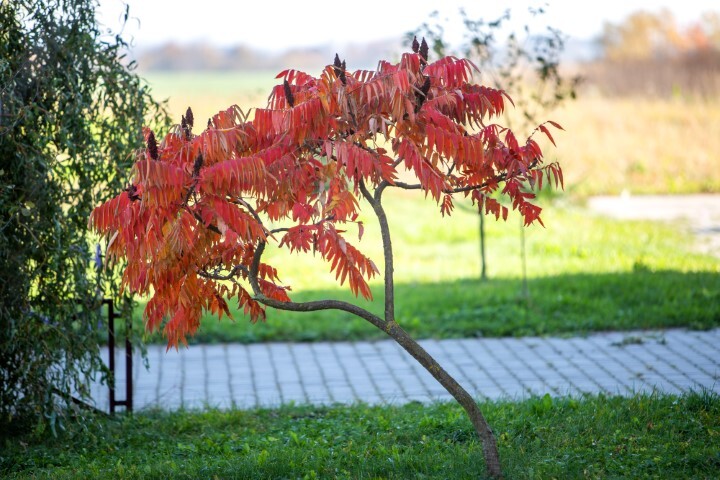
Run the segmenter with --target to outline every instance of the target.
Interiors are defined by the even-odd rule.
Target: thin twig
[[[206,225],[205,224],[202,218],[197,212],[192,211],[187,205],[183,205],[186,211],[187,211],[193,215],[193,216],[199,223],[218,235],[222,235],[222,233],[219,229],[219,228],[214,225],[210,224]]]
[[[513,177],[521,174],[523,172],[519,170],[510,176],[506,171],[481,184],[465,186],[442,190],[442,193],[448,194],[461,193],[484,188],[493,183],[498,183],[504,181],[509,177]],[[423,189],[422,184],[408,184],[404,182],[394,182],[393,186],[408,190],[414,190]],[[531,170],[538,164],[538,160],[535,160],[528,166],[527,171]]]
[[[208,279],[224,281],[233,279],[235,277],[241,272],[248,274],[248,269],[243,265],[236,265],[230,270],[228,274],[222,275],[223,274],[209,272],[203,269],[198,269],[197,271],[198,275]]]

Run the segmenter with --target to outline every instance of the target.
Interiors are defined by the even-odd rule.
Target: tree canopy
[[[540,220],[541,209],[530,201],[548,173],[560,185],[563,173],[557,164],[543,165],[541,149],[532,136],[521,143],[512,131],[490,121],[503,111],[509,98],[503,91],[470,83],[472,63],[450,56],[428,64],[425,42],[416,52],[404,54],[398,64],[381,61],[376,71],[348,71],[338,58],[317,77],[293,70],[284,71],[270,96],[268,108],[256,109],[252,119],[236,107],[220,112],[197,134],[190,109],[181,123],[158,143],[153,132],[146,129],[147,147],[136,157],[132,183],[125,191],[93,211],[91,224],[108,239],[108,258],[129,260],[122,281],[131,291],[151,297],[144,312],[150,330],[162,324],[172,346],[197,330],[203,309],[221,316],[229,313],[225,299],[233,297],[253,320],[264,318],[264,308],[256,296],[288,303],[288,287],[281,284],[277,267],[259,261],[263,250],[270,241],[296,252],[318,252],[327,262],[341,284],[347,282],[354,294],[370,297],[367,280],[380,272],[376,265],[348,241],[344,225],[356,222],[360,199],[367,191],[392,187],[421,190],[438,202],[442,214],[452,213],[454,195],[468,196],[481,211],[506,219],[509,210],[495,198],[495,192],[506,196],[528,224]],[[399,181],[400,169],[408,170],[416,183]],[[535,129],[553,139],[546,125],[559,126],[551,121]]]

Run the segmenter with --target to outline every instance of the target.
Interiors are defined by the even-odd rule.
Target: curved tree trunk
[[[259,286],[258,277],[258,269],[265,246],[265,242],[260,242],[255,250],[252,264],[248,272],[248,279],[255,295],[255,299],[267,306],[282,310],[297,311],[314,311],[332,309],[346,311],[366,320],[387,334],[414,358],[451,394],[467,413],[481,441],[487,472],[492,479],[503,479],[496,440],[493,432],[472,396],[451,376],[443,369],[433,357],[403,330],[394,318],[394,297],[393,256],[389,228],[386,215],[380,201],[383,190],[388,184],[382,183],[372,196],[361,181],[360,188],[364,196],[372,206],[380,223],[385,259],[385,309],[383,319],[358,306],[347,302],[335,300],[323,300],[307,302],[283,302],[265,296]]]
[[[366,320],[386,333],[414,358],[451,394],[467,413],[482,443],[483,453],[487,471],[491,478],[498,479],[503,479],[497,445],[493,432],[472,396],[451,376],[446,372],[430,354],[402,329],[396,321],[386,321],[361,308],[343,301],[331,300],[324,300],[308,302],[282,302],[262,295],[258,289],[255,293],[256,299],[267,306],[282,310],[297,311],[314,311],[332,309],[346,311]]]
[[[372,207],[379,221],[383,245],[385,265],[385,332],[398,343],[424,367],[458,402],[466,411],[482,443],[484,456],[488,473],[493,478],[502,478],[501,468],[496,440],[492,430],[471,395],[451,376],[413,339],[396,323],[394,315],[394,297],[393,254],[388,221],[381,200],[383,191],[390,184],[384,180],[377,188],[372,195],[361,181],[359,186],[362,194]]]
[[[498,449],[494,434],[474,399],[456,380],[445,371],[429,353],[411,337],[395,322],[389,322],[385,330],[388,335],[392,338],[421,364],[456,400],[464,409],[468,415],[481,441],[488,474],[493,478],[500,479],[502,475]]]

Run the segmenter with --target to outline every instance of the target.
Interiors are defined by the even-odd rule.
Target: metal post
[[[109,367],[111,374],[109,385],[109,406],[110,412],[112,415],[115,411],[116,400],[115,399],[115,322],[114,305],[112,299],[104,299],[103,302],[108,304],[108,340],[109,362]]]
[[[111,380],[109,383],[109,407],[111,415],[115,412],[116,406],[125,406],[126,411],[133,411],[133,388],[132,369],[133,365],[132,354],[132,346],[130,337],[131,333],[131,320],[126,319],[125,358],[126,387],[125,394],[125,400],[116,400],[115,379],[116,368],[115,361],[115,348],[116,344],[115,327],[115,318],[122,316],[115,312],[113,299],[104,299],[102,302],[108,305],[108,338],[109,360],[109,368],[111,372]]]
[[[132,368],[133,364],[132,353],[132,347],[130,338],[131,332],[131,319],[126,319],[126,332],[125,330],[126,337],[125,341],[126,351],[126,397],[125,403],[126,411],[131,412],[133,411],[133,387]]]

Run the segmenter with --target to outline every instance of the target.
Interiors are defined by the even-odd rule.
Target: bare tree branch
[[[323,219],[313,224],[308,224],[314,226],[319,226],[326,222],[331,221],[335,219],[335,216],[331,214],[332,215],[329,215]],[[286,227],[279,227],[269,231],[270,235],[271,234],[282,232],[286,232],[290,230],[290,228]]]
[[[381,330],[386,331],[388,323],[377,316],[359,306],[344,301],[336,300],[325,300],[305,302],[283,302],[267,297],[261,293],[259,295],[255,292],[255,299],[261,303],[267,306],[282,310],[304,312],[335,309],[348,312],[366,320]]]
[[[497,175],[490,180],[477,185],[470,185],[442,190],[442,193],[448,194],[461,193],[485,188],[492,183],[498,183],[506,180],[509,178],[522,174],[522,171],[518,171],[511,175],[506,172]],[[397,181],[392,184],[387,184],[406,190],[419,190],[424,188],[421,184],[410,184],[403,182],[397,182]],[[528,166],[527,171],[531,170],[538,165],[538,160],[536,159]]]
[[[387,326],[387,322],[368,311],[358,306],[344,301],[334,300],[325,300],[306,302],[285,302],[270,298],[265,295],[260,288],[258,278],[259,267],[261,258],[265,248],[265,242],[259,242],[253,256],[253,260],[249,270],[248,279],[253,291],[255,300],[267,306],[282,310],[304,312],[334,309],[348,312],[365,319],[378,328],[385,331]]]
[[[240,204],[245,207],[248,211],[263,229],[264,230],[266,230],[263,224],[262,220],[256,210],[246,201],[241,197],[236,197],[235,200]]]
[[[248,274],[248,269],[243,265],[236,265],[226,274],[222,274],[215,272],[209,272],[203,269],[198,269],[197,272],[200,276],[208,279],[224,281],[225,280],[230,280],[234,278],[241,272]]]

